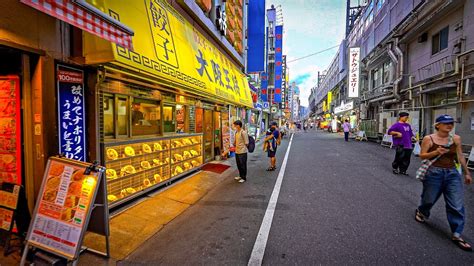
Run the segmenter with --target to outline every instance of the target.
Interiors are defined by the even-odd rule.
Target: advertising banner
[[[58,64],[56,69],[57,73],[57,86],[58,108],[59,148],[59,153],[70,159],[86,161],[86,146],[85,109],[84,84],[83,71],[81,70]]]
[[[18,76],[0,76],[0,182],[9,182],[21,185],[22,181],[22,157],[21,152],[22,148],[21,131],[21,112],[20,91],[19,86],[20,82]]]
[[[248,47],[248,52],[247,73],[257,72],[265,71],[265,5],[265,0],[258,1],[249,1],[248,6],[248,39],[247,43]]]
[[[354,47],[349,49],[349,68],[348,79],[349,90],[348,97],[352,98],[356,98],[359,97],[359,85],[360,63],[360,48],[358,47]]]
[[[268,102],[268,95],[267,91],[268,85],[268,74],[265,72],[261,74],[261,95],[260,97],[262,102]]]
[[[276,26],[275,29],[275,79],[274,102],[277,103],[281,103],[282,101],[281,89],[282,87],[283,65],[282,67],[283,61],[282,56],[283,56],[282,52],[283,30],[283,26]]]
[[[86,173],[87,164],[75,163],[68,160],[54,158],[49,160],[44,176],[32,222],[27,239],[29,244],[72,260],[76,258],[81,248],[81,244],[88,222],[97,191],[100,174],[99,172],[94,172]]]

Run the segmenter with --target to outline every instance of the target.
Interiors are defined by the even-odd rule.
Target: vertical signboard
[[[264,71],[265,69],[265,0],[258,1],[249,1],[248,4],[248,47],[248,54],[247,71],[248,73]]]
[[[359,84],[360,62],[360,48],[358,47],[354,47],[349,49],[349,70],[348,77],[349,81],[348,82],[349,90],[348,97],[353,98],[359,97]]]
[[[263,102],[267,102],[268,100],[267,87],[268,89],[268,74],[265,72],[264,71],[261,75],[261,99]]]
[[[70,159],[86,161],[86,146],[85,119],[84,74],[82,70],[81,70],[58,64],[56,69],[57,73],[58,112],[59,144],[59,153]]]
[[[21,185],[21,179],[22,175],[21,171],[22,167],[21,158],[21,123],[19,77],[17,76],[0,76],[0,182],[9,182]]]
[[[277,103],[281,103],[282,101],[281,93],[282,83],[283,65],[282,67],[283,62],[282,57],[282,44],[283,30],[283,26],[280,25],[275,27],[275,81],[274,102]]]

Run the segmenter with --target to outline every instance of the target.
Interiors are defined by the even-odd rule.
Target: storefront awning
[[[107,15],[84,0],[20,0],[20,2],[74,26],[101,38],[131,50],[133,49],[132,40],[134,33],[132,30],[118,21]]]
[[[166,84],[177,84],[175,89],[193,93],[211,100],[215,99],[231,104],[253,108],[253,103],[247,78],[241,70],[210,41],[203,36],[194,26],[177,12],[174,8],[162,1],[149,0],[139,1],[102,0],[93,3],[98,10],[109,10],[119,17],[121,22],[132,27],[135,31],[133,51],[112,43],[106,42],[94,36],[86,34],[84,38],[84,55],[86,59],[86,64],[111,64],[161,80]]]

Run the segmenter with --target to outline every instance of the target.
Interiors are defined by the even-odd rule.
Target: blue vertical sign
[[[261,86],[260,84],[261,89],[261,93],[260,97],[263,102],[267,102],[268,100],[267,94],[268,82],[268,74],[266,72],[262,72],[264,73],[261,73]]]
[[[264,71],[265,67],[265,4],[265,0],[260,0],[256,1],[248,1],[248,39],[247,44],[248,48],[247,61],[247,73],[257,72]]]
[[[58,110],[59,146],[59,153],[62,154],[68,158],[82,161],[86,161],[86,145],[85,122],[84,74],[82,70],[58,64],[56,69],[57,71],[57,88]]]
[[[277,103],[281,103],[282,101],[281,93],[282,83],[283,68],[282,63],[283,65],[282,54],[282,44],[283,30],[283,26],[280,25],[275,27],[275,38],[276,36],[275,43],[275,81],[274,102]]]

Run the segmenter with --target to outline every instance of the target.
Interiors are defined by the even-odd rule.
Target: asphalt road
[[[419,201],[422,184],[414,179],[414,172],[420,161],[415,157],[409,170],[410,177],[392,175],[390,163],[395,152],[373,143],[345,142],[340,135],[314,132],[295,134],[263,260],[263,265],[362,264],[447,264],[474,265],[474,254],[461,251],[451,241],[442,197],[434,208],[428,224],[424,225],[414,222],[414,211]],[[279,171],[266,172],[267,158],[260,152],[250,155],[248,183],[238,184],[231,178],[222,182],[199,202],[169,224],[119,265],[246,265],[249,259]],[[474,186],[466,187],[465,198],[467,217],[464,239],[474,243]],[[288,145],[288,138],[277,151],[280,166]]]

